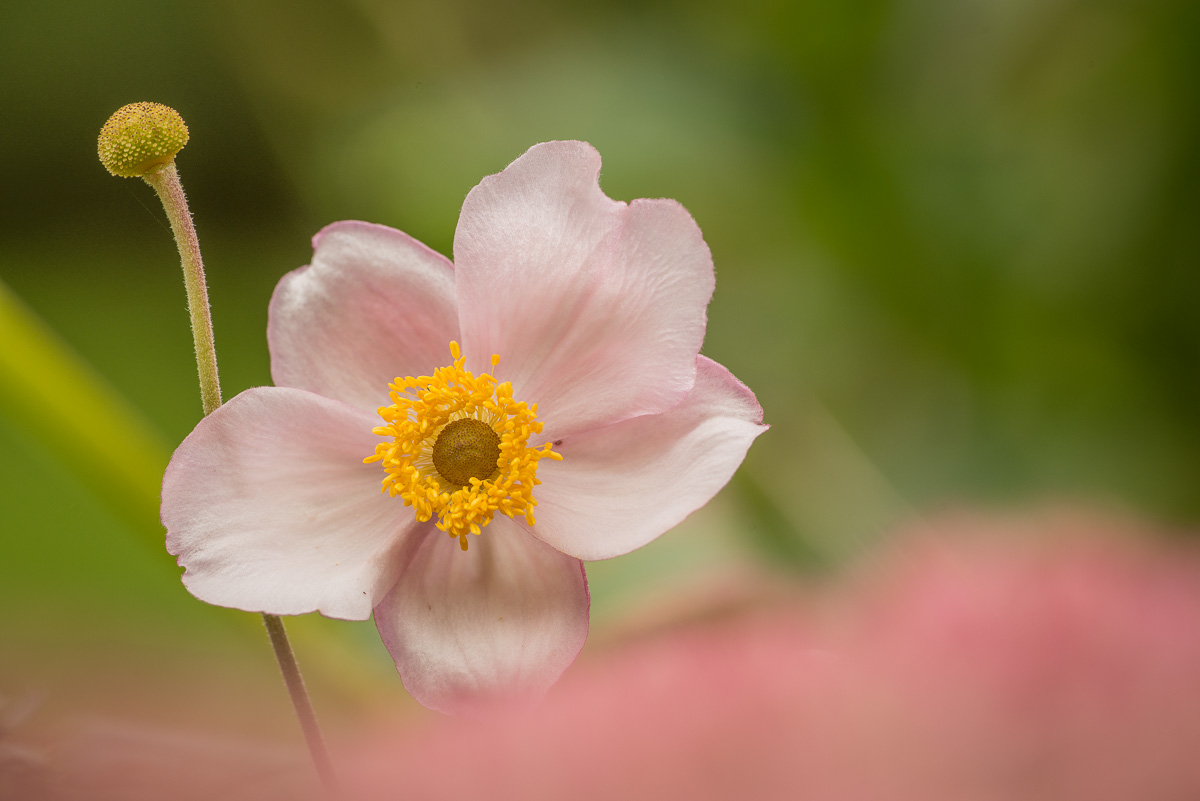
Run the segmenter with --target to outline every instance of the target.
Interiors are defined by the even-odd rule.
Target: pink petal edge
[[[349,221],[331,224],[315,235],[312,264],[287,273],[276,287],[269,308],[268,339],[274,384],[304,389],[372,411],[388,402],[388,383],[397,377],[425,375],[450,361],[449,341],[460,339],[453,267],[449,260],[402,232],[382,225]]]
[[[564,141],[536,145],[498,174],[487,177],[467,195],[456,232],[454,250],[464,352],[472,369],[485,369],[493,352],[501,357],[497,378],[512,381],[517,399],[536,404],[547,433],[556,438],[674,407],[691,391],[714,281],[712,257],[694,220],[679,203],[669,200],[635,200],[631,205],[609,199],[599,187],[600,155],[587,143]]]
[[[532,534],[557,549],[583,560],[605,559],[632,551],[671,529],[712,498],[732,478],[754,439],[768,428],[761,424],[762,410],[752,392],[721,365],[703,356],[697,358],[696,387],[678,407],[662,414],[645,416],[566,439],[559,448],[564,461],[541,460],[538,471],[536,524],[528,529]]]
[[[181,580],[195,597],[211,604],[287,616],[317,611],[329,617],[362,620],[393,585],[399,569],[396,554],[407,533],[417,526],[410,509],[380,491],[380,466],[361,463],[377,442],[369,415],[349,405],[295,388],[247,389],[204,419],[176,450],[163,478],[161,518],[167,529],[167,549],[186,570]]]

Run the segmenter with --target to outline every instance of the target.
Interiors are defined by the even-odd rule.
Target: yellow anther
[[[466,369],[458,342],[450,342],[453,364],[436,369],[432,376],[397,378],[389,385],[392,404],[377,410],[386,424],[372,429],[375,434],[392,439],[378,444],[374,454],[363,460],[367,463],[381,461],[384,468],[383,490],[413,508],[417,520],[424,522],[437,517],[436,526],[458,540],[462,549],[467,550],[467,534],[480,534],[497,512],[511,517],[522,516],[532,525],[537,464],[541,458],[562,459],[548,441],[540,448],[527,447],[529,438],[541,432],[544,424],[536,419],[536,407],[512,400],[512,383],[499,383],[487,372],[476,376]],[[500,357],[494,354],[490,362],[495,367]]]

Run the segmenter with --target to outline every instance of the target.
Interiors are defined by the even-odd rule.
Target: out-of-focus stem
[[[336,778],[318,722],[281,618],[273,615],[263,614],[263,619],[298,718],[306,739],[313,762],[326,788],[333,792],[337,785]]]

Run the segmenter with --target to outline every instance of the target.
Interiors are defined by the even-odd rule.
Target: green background
[[[330,221],[355,218],[394,225],[449,255],[458,209],[467,190],[541,140],[590,140],[605,158],[601,185],[612,198],[676,197],[694,214],[715,256],[717,280],[705,349],[755,390],[773,429],[754,446],[740,474],[712,506],[642,552],[590,568],[596,615],[590,649],[602,649],[650,608],[740,570],[798,579],[842,565],[902,521],[952,505],[1023,509],[1062,502],[1122,510],[1186,529],[1200,517],[1200,340],[1196,310],[1200,281],[1200,6],[1185,0],[1130,2],[899,0],[892,2],[614,2],[587,4],[343,0],[132,2],[7,3],[0,18],[0,278],[22,305],[8,308],[0,410],[0,694],[45,693],[44,719],[79,708],[172,721],[178,702],[217,726],[263,687],[274,708],[273,664],[245,616],[204,607],[182,591],[155,515],[157,473],[200,414],[178,259],[162,212],[147,185],[108,176],[95,159],[95,133],[118,106],[146,99],[172,105],[189,122],[191,141],[178,160],[205,254],[225,397],[270,381],[265,332],[267,300],[279,277],[310,259],[310,236]],[[382,697],[409,709],[369,624],[298,623],[297,644],[327,714],[354,718]]]

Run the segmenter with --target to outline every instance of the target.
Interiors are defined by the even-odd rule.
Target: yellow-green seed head
[[[139,102],[124,106],[113,114],[101,130],[98,141],[98,152],[101,163],[111,174],[123,177],[137,177],[145,175],[173,161],[175,156],[187,143],[189,136],[187,127],[180,115],[173,109],[157,103]]]

